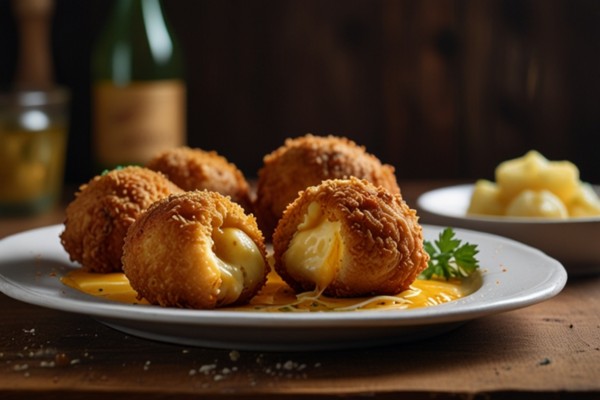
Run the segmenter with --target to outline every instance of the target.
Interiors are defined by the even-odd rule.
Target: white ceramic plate
[[[56,225],[11,236],[0,241],[0,291],[18,300],[45,307],[88,315],[111,327],[129,334],[155,340],[195,346],[243,350],[292,351],[365,347],[417,340],[444,333],[476,318],[529,306],[551,298],[561,291],[567,280],[566,272],[559,262],[530,247],[501,237],[456,229],[458,238],[479,245],[479,258],[482,270],[479,289],[471,295],[456,301],[432,307],[408,310],[316,313],[272,313],[187,310],[117,303],[85,294],[65,286],[60,282],[60,278],[79,265],[70,262],[58,239],[62,226]],[[441,227],[423,226],[426,240],[436,240]]]
[[[562,263],[570,274],[576,275],[600,272],[600,217],[576,218],[566,220],[558,219],[527,218],[482,216],[467,216],[467,211],[474,188],[473,184],[466,184],[439,189],[428,192],[420,196],[417,201],[418,214],[421,222],[425,223],[462,228],[496,234],[513,239],[539,249]],[[594,186],[595,191],[600,194],[600,186]]]

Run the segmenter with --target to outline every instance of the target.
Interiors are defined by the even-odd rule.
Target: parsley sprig
[[[473,272],[479,267],[478,260],[474,257],[479,252],[476,245],[466,243],[461,246],[461,240],[454,238],[455,234],[451,227],[448,227],[439,234],[439,238],[435,241],[435,245],[428,241],[424,241],[424,248],[430,257],[427,268],[419,276],[420,279],[431,279],[434,275],[441,278],[443,277],[447,280],[453,278],[460,279],[467,276]]]

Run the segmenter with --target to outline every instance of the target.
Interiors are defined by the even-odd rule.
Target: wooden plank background
[[[282,144],[285,138],[307,134],[348,136],[397,169],[398,179],[493,178],[494,167],[503,160],[521,155],[534,148],[551,159],[569,159],[579,165],[583,179],[600,184],[600,164],[596,157],[600,135],[600,3],[591,0],[257,0],[164,0],[165,9],[185,52],[188,87],[188,141],[191,146],[217,151],[239,166],[248,177],[254,177],[262,164],[262,157]],[[90,51],[113,2],[103,0],[56,0],[52,38],[56,80],[72,89],[73,99],[66,182],[80,183],[90,178]],[[8,86],[14,75],[17,36],[8,0],[0,1],[0,84]]]

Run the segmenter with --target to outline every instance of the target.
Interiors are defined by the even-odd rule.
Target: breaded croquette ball
[[[278,273],[297,293],[305,291],[324,290],[324,294],[331,297],[356,297],[372,295],[395,295],[407,289],[427,266],[429,257],[423,247],[422,230],[415,211],[410,209],[399,194],[392,194],[381,187],[377,188],[368,182],[354,177],[348,180],[328,180],[317,186],[309,187],[287,208],[273,236],[275,268]]]
[[[62,245],[69,254],[72,261],[79,262],[87,272],[109,273],[121,270],[121,262],[123,241],[128,228],[139,215],[152,203],[173,193],[178,193],[183,191],[161,174],[141,167],[129,167],[121,169],[116,169],[102,175],[94,177],[89,183],[81,186],[75,200],[70,203],[66,210],[65,229],[60,236]]]
[[[155,203],[131,226],[125,239],[123,262],[123,270],[140,299],[144,298],[151,303],[167,307],[176,307],[198,309],[211,309],[228,305],[243,305],[260,290],[265,283],[270,268],[267,262],[263,235],[258,229],[255,218],[251,215],[246,215],[241,207],[218,193],[206,191],[194,191],[168,197]]]
[[[207,190],[217,192],[225,196],[230,196],[231,200],[241,205],[247,212],[251,212],[250,187],[242,173],[234,164],[230,163],[223,157],[213,151],[207,152],[200,149],[192,149],[188,147],[180,147],[164,151],[156,155],[145,167],[163,173],[173,182],[186,191],[201,190]]]
[[[365,179],[377,186],[382,186],[393,194],[400,193],[393,167],[388,165],[383,165],[376,157],[365,152],[365,148],[359,146],[354,142],[347,139],[330,136],[326,137],[319,137],[309,134],[303,137],[286,140],[285,145],[264,157],[264,167],[258,172],[257,197],[254,206],[254,212],[257,217],[260,228],[267,239],[271,238],[273,232],[286,207],[297,198],[299,192],[310,186],[319,185],[323,180],[334,179],[343,179],[354,176],[360,179]]]

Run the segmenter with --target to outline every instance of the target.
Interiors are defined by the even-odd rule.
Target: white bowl
[[[600,272],[600,217],[591,217],[564,219],[523,218],[511,217],[483,216],[466,215],[474,187],[472,184],[466,184],[438,189],[425,193],[418,198],[417,203],[418,214],[422,223],[456,227],[496,234],[513,239],[536,248],[561,262],[570,275],[577,275]],[[600,194],[600,186],[594,186],[594,190]]]

